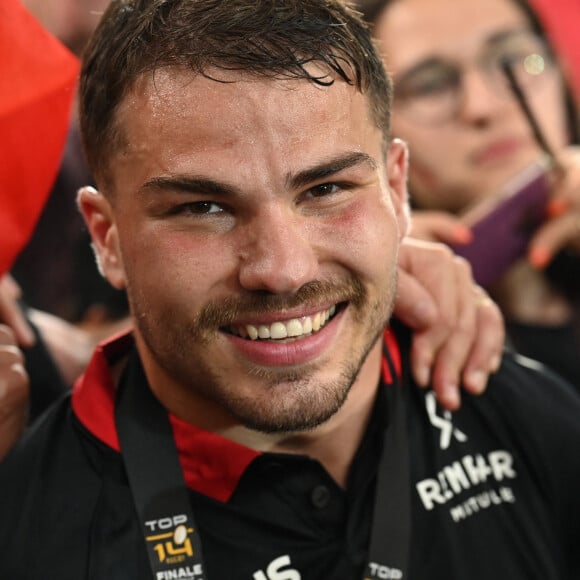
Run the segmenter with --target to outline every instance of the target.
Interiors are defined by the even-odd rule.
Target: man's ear
[[[114,219],[111,204],[103,194],[91,187],[83,187],[77,193],[77,203],[91,236],[93,248],[100,273],[108,280],[111,285],[118,289],[126,288],[126,278],[120,248],[116,223]]]
[[[407,185],[409,156],[407,144],[403,141],[399,139],[394,139],[390,142],[387,154],[387,178],[393,202],[399,222],[401,237],[403,237],[409,232],[410,226],[410,210]]]

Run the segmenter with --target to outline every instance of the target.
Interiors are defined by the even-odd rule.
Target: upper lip
[[[237,325],[244,325],[249,324],[254,325],[258,325],[262,324],[266,325],[281,321],[286,321],[314,315],[318,313],[329,309],[334,305],[338,307],[338,303],[333,302],[318,306],[303,306],[285,310],[281,310],[269,313],[259,313],[254,316],[250,314],[229,323],[228,326]]]

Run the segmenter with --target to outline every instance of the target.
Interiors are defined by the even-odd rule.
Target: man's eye
[[[311,188],[308,193],[313,197],[322,197],[336,193],[340,189],[338,185],[334,183],[324,183]]]
[[[205,201],[198,202],[193,202],[181,205],[176,208],[174,213],[179,214],[200,215],[204,215],[215,214],[223,212],[223,208],[218,204],[213,202]]]

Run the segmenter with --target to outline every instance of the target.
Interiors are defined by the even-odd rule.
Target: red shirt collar
[[[186,484],[196,491],[223,502],[228,501],[247,467],[261,453],[236,443],[219,435],[205,431],[170,414],[170,420]],[[128,333],[110,339],[97,347],[83,376],[79,378],[74,387],[72,397],[72,405],[75,415],[89,432],[106,445],[119,452],[120,446],[114,420],[114,411],[116,391],[111,374],[111,368],[118,360],[127,354],[134,344],[133,336]],[[397,372],[401,373],[401,363],[400,352],[393,332],[385,331],[384,338]],[[386,383],[393,383],[387,362],[383,356],[382,366],[383,378]]]

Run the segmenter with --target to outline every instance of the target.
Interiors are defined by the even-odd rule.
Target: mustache
[[[194,325],[197,332],[203,329],[207,329],[226,326],[240,319],[250,319],[261,315],[304,306],[313,307],[344,302],[350,302],[356,307],[360,307],[365,303],[367,294],[366,290],[358,278],[352,276],[345,280],[329,282],[325,281],[312,281],[305,284],[293,294],[278,295],[263,291],[258,291],[235,297],[231,297],[209,303],[205,305],[196,318]]]

